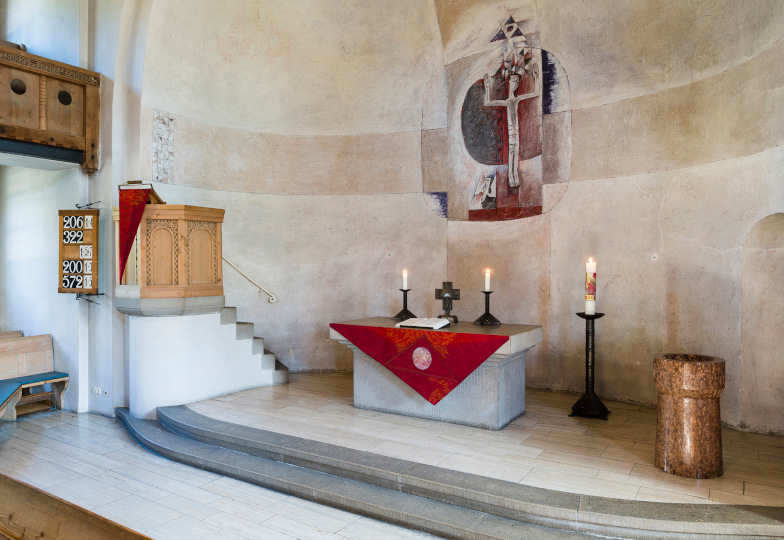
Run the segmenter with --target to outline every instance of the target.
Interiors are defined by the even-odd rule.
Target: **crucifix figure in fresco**
[[[468,172],[472,176],[468,192],[468,221],[500,221],[542,214],[543,199],[542,128],[544,108],[553,95],[552,68],[542,50],[538,48],[539,34],[533,22],[528,20],[516,21],[511,15],[490,41],[492,49],[486,55],[484,65],[480,65],[481,57],[477,57],[476,63],[465,69],[465,75],[471,83],[466,92],[460,113],[460,128],[466,151],[473,160]]]
[[[518,116],[518,106],[522,101],[540,96],[541,86],[538,65],[533,63],[531,67],[527,66],[523,68],[513,64],[509,72],[508,99],[498,100],[491,100],[491,89],[493,78],[492,74],[485,74],[484,79],[485,97],[484,106],[506,107],[508,150],[508,185],[515,188],[521,184],[518,174],[519,154],[520,156],[519,141],[520,132]],[[521,78],[529,68],[534,78],[534,92],[518,95],[514,95],[520,85]]]

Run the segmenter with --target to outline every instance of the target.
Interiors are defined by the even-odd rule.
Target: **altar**
[[[439,330],[428,330],[395,328],[395,322],[383,316],[330,324],[330,337],[351,348],[353,353],[354,407],[498,430],[502,428],[525,411],[525,352],[542,342],[542,326],[506,324],[499,326],[478,326],[463,321]]]

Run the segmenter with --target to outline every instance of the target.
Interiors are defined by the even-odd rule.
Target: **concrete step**
[[[253,323],[245,322],[237,322],[236,308],[232,307],[226,307],[221,312],[221,316],[220,320],[222,325],[234,324],[236,328],[236,332],[235,336],[237,340],[244,340],[251,339],[251,354],[258,359],[260,369],[264,371],[277,371],[273,375],[273,380],[272,384],[281,384],[288,381],[288,370],[285,365],[279,362],[273,353],[265,349],[264,344],[264,338],[254,337],[255,328]]]
[[[445,538],[469,538],[479,540],[534,540],[563,540],[589,538],[586,534],[543,527],[500,517],[463,507],[433,500],[354,480],[193,440],[171,431],[158,421],[134,419],[126,407],[114,411],[139,442],[155,453],[186,464],[322,504]]]
[[[253,323],[243,322],[236,322],[236,339],[238,340],[253,339],[255,330]]]
[[[263,355],[267,352],[264,347],[264,339],[257,337],[253,337],[252,346],[252,354],[257,355]]]
[[[732,538],[749,536],[775,538],[784,538],[784,508],[764,507],[736,507],[725,505],[691,505],[622,500],[548,490],[417,463],[212,419],[197,413],[185,406],[158,408],[159,421],[170,430],[199,442],[381,488],[517,522],[546,527],[550,530],[566,530],[603,536],[629,538],[659,538],[665,533],[668,538]]]
[[[278,369],[279,362],[274,354],[266,351],[262,356],[261,369],[264,370],[273,370]]]
[[[236,323],[237,319],[236,308],[234,307],[225,307],[221,310],[220,317],[220,323],[223,325],[232,324]]]
[[[289,377],[289,373],[288,368],[276,360],[276,368],[271,371],[272,375],[272,380],[270,384],[275,385],[284,384],[288,382]]]

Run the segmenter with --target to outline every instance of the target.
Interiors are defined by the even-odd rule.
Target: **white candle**
[[[585,298],[586,305],[585,310],[585,315],[595,315],[596,277],[596,262],[589,258],[589,260],[586,264]]]
[[[490,269],[488,268],[485,273],[485,288],[484,290],[489,292],[490,290]]]
[[[407,271],[408,270],[404,269],[402,274],[403,276],[403,289],[406,290],[408,289],[407,282]]]

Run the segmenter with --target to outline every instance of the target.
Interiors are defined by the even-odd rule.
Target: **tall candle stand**
[[[597,313],[589,316],[585,312],[581,312],[576,315],[586,321],[586,391],[572,407],[572,413],[568,416],[597,417],[607,421],[607,416],[610,412],[600,399],[594,392],[594,369],[595,365],[594,346],[594,320],[604,317],[605,313]]]
[[[497,326],[501,325],[501,322],[489,312],[489,304],[490,294],[495,291],[482,291],[485,295],[485,313],[473,322],[474,325],[484,325]]]
[[[398,289],[403,292],[403,309],[391,319],[393,320],[405,320],[416,317],[412,312],[408,310],[407,305],[407,293],[412,289]]]

